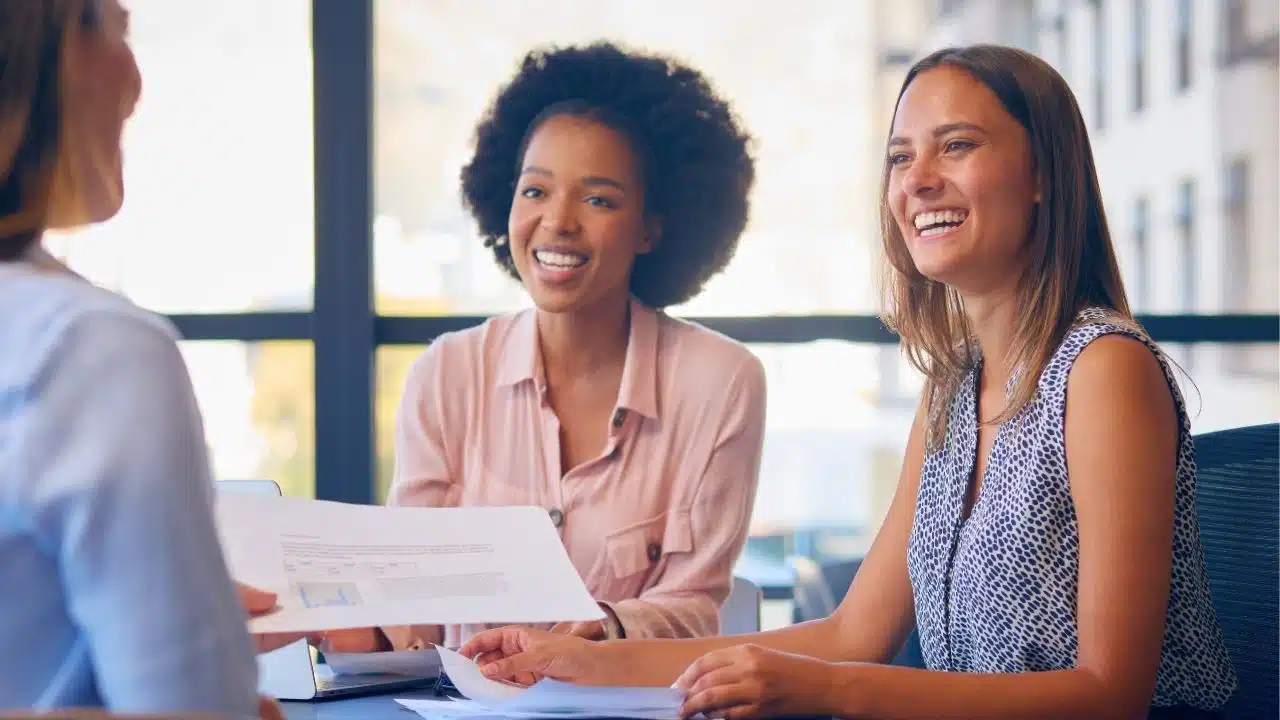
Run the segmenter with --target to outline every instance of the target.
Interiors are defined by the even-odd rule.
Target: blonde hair
[[[1015,370],[1006,406],[994,423],[1009,421],[1033,400],[1042,371],[1083,309],[1093,307],[1109,310],[1116,323],[1139,329],[1130,311],[1111,240],[1086,127],[1073,94],[1061,76],[1043,60],[1024,51],[992,44],[940,50],[919,61],[908,73],[900,89],[899,99],[918,74],[942,66],[960,69],[988,87],[1028,134],[1034,169],[1039,176],[1042,198],[1035,209],[1028,239],[1028,262],[1017,288],[1019,315],[1009,357],[997,359]],[[908,361],[925,376],[924,401],[928,420],[927,447],[937,449],[945,437],[948,411],[957,389],[977,363],[978,353],[961,298],[954,289],[922,275],[915,266],[888,204],[888,167],[882,181],[880,221],[886,261],[883,293],[885,325],[899,334]]]
[[[83,187],[77,167],[67,159],[73,156],[78,138],[68,131],[63,100],[65,81],[64,60],[69,39],[76,32],[100,30],[102,23],[101,0],[6,0],[0,3],[0,262],[22,256],[55,221],[72,223],[83,214],[78,188]]]

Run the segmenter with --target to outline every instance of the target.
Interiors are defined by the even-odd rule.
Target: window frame
[[[312,0],[315,172],[315,289],[311,312],[264,312],[168,315],[186,340],[270,341],[295,340],[312,341],[315,363],[316,498],[353,503],[372,503],[375,491],[375,352],[382,345],[426,344],[443,333],[484,322],[485,316],[408,317],[376,314],[374,305],[372,167],[373,147],[373,0]],[[801,343],[827,339],[884,345],[896,344],[896,339],[874,315],[814,315],[794,316],[693,318],[745,343]],[[1179,315],[1144,315],[1139,318],[1158,343],[1280,343],[1280,314]]]

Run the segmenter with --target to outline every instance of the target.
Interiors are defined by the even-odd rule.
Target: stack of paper
[[[542,680],[527,689],[487,679],[472,661],[442,647],[439,651],[443,669],[464,699],[446,702],[426,700],[398,700],[400,704],[427,718],[445,718],[449,720],[488,716],[515,718],[633,718],[641,720],[662,720],[678,717],[685,694],[672,688],[590,687],[573,685],[551,680]]]

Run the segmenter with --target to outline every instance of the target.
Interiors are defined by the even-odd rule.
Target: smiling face
[[[887,200],[899,233],[919,273],[966,293],[979,293],[1015,285],[1024,266],[1031,222],[1040,193],[1026,130],[1005,110],[997,96],[981,82],[959,69],[945,65],[923,72],[912,81],[899,100],[888,149]]]
[[[643,172],[627,138],[618,131],[591,119],[569,115],[556,115],[544,121],[532,134],[524,155],[509,218],[509,238],[513,262],[536,306],[543,311],[561,313],[588,310],[613,301],[624,304],[629,294],[630,274],[637,255],[651,251],[653,233],[646,226]]]

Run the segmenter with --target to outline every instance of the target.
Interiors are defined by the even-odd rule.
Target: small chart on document
[[[355,583],[347,582],[305,581],[293,584],[304,606],[309,609],[328,607],[350,607],[362,605],[360,593]]]

